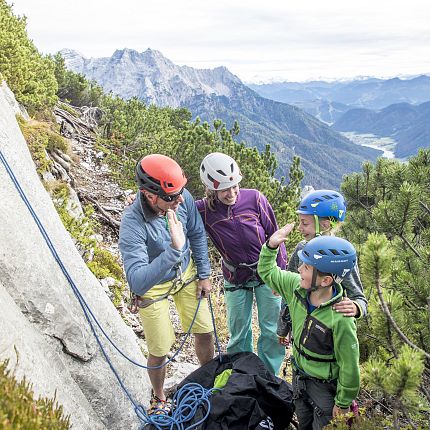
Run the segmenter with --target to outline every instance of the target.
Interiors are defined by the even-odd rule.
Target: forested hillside
[[[406,164],[380,158],[375,164],[364,163],[362,171],[346,176],[341,188],[348,203],[347,221],[341,233],[356,246],[366,295],[369,299],[369,316],[357,323],[361,345],[362,385],[359,402],[363,408],[362,415],[352,428],[370,429],[403,428],[428,429],[430,393],[430,278],[428,274],[430,259],[430,149],[421,151]],[[238,121],[228,130],[220,119],[210,123],[191,120],[191,113],[185,109],[159,108],[135,99],[126,100],[103,93],[102,89],[79,74],[66,70],[62,56],[42,56],[26,34],[25,19],[16,17],[5,1],[0,0],[0,72],[18,99],[43,126],[32,129],[30,149],[41,176],[50,169],[49,163],[43,163],[45,152],[54,148],[61,132],[51,113],[55,103],[64,100],[76,106],[97,106],[97,148],[109,163],[112,175],[124,188],[135,188],[133,174],[135,163],[143,155],[156,152],[171,156],[181,164],[189,179],[188,187],[195,198],[204,195],[198,172],[200,162],[207,153],[215,151],[227,152],[237,160],[244,175],[243,186],[258,188],[267,195],[275,210],[280,224],[294,220],[303,176],[299,158],[294,158],[288,180],[274,179],[277,163],[268,145],[262,153],[235,140],[240,128]],[[11,412],[1,404],[4,386],[0,386],[0,417]],[[287,245],[290,252],[301,236],[296,232]],[[338,429],[347,429],[346,424],[339,423]]]

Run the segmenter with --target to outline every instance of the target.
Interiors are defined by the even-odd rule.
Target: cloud
[[[299,2],[272,0],[265,2],[254,0],[219,0],[215,2],[159,0],[124,0],[120,2],[108,0],[77,0],[73,2],[62,0],[13,0],[15,11],[28,16],[28,29],[38,48],[44,52],[55,52],[63,48],[74,48],[88,57],[110,56],[115,50],[127,47],[141,51],[151,48],[156,49],[177,64],[203,68],[224,65],[244,80],[271,80],[275,79],[304,80],[318,76],[337,77],[363,75],[393,76],[399,73],[417,73],[430,71],[430,3],[426,0],[362,0],[358,2],[339,0],[306,0]]]

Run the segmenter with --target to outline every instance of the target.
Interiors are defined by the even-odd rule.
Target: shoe
[[[152,395],[150,402],[150,406],[148,410],[148,415],[167,415],[170,413],[171,409],[171,403],[165,400],[162,400],[153,394]]]

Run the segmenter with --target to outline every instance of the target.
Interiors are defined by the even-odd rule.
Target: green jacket
[[[337,389],[335,397],[335,405],[346,409],[358,395],[360,381],[359,366],[359,347],[356,332],[356,324],[354,318],[345,317],[332,309],[332,305],[343,298],[343,290],[340,285],[336,285],[338,294],[327,302],[321,305],[311,313],[308,313],[307,304],[307,292],[300,287],[300,275],[296,273],[280,270],[276,263],[277,250],[271,250],[264,245],[261,251],[258,266],[258,272],[261,278],[268,286],[281,295],[289,307],[292,320],[294,344],[293,349],[293,356],[298,366],[307,374],[312,377],[325,380],[337,379]]]

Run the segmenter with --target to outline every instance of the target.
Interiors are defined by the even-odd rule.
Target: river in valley
[[[391,159],[395,158],[394,151],[396,141],[390,137],[379,137],[372,134],[361,134],[353,132],[344,132],[340,133],[356,144],[381,150],[383,151],[382,157]]]

